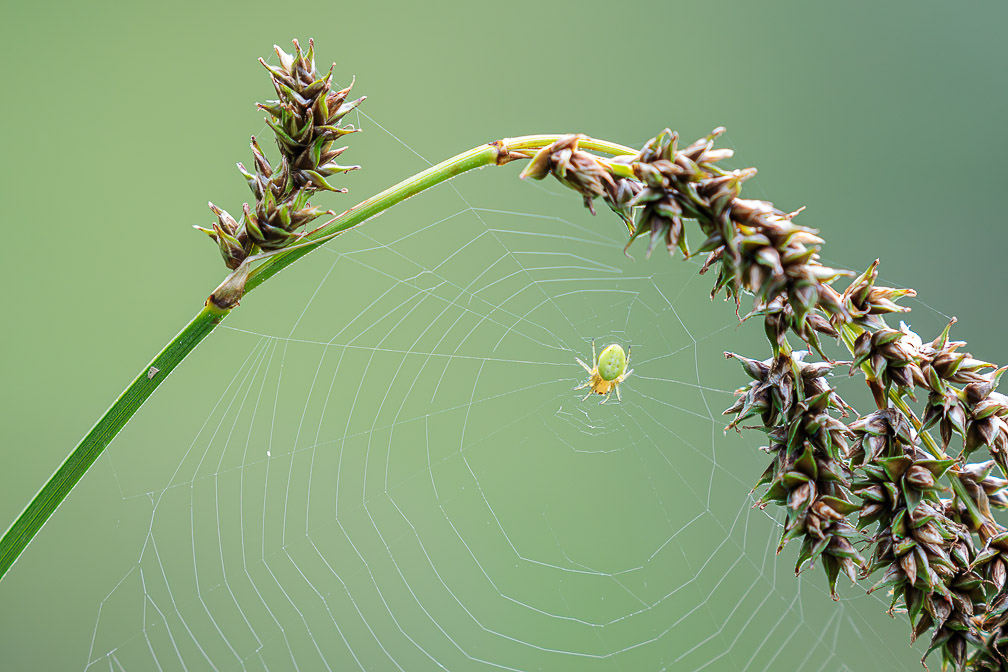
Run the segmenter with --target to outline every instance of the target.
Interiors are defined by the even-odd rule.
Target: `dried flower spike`
[[[802,538],[795,571],[821,559],[833,597],[840,572],[853,579],[880,571],[884,574],[872,589],[891,587],[894,607],[900,602],[912,621],[911,640],[933,630],[928,653],[940,651],[943,669],[1008,672],[1008,531],[992,518],[992,507],[1008,507],[1007,479],[990,476],[994,463],[1008,476],[1008,397],[995,391],[1003,370],[959,350],[965,343],[948,340],[949,327],[928,344],[901,322],[898,329],[889,326],[886,315],[910,311],[896,302],[915,295],[914,290],[879,286],[877,260],[841,293],[830,286],[845,273],[819,263],[820,237],[768,202],[740,198],[741,183],[756,171],[725,171],[713,164],[732,152],[712,149],[721,128],[680,151],[676,134],[667,129],[648,142],[636,156],[604,161],[578,149],[579,136],[568,136],[539,152],[522,175],[541,179],[550,173],[581,194],[588,206],[600,195],[624,218],[637,214],[628,246],[639,237],[648,237],[648,255],[659,241],[688,255],[684,222],[694,220],[706,238],[695,251],[709,253],[700,273],[717,268],[713,296],[722,290],[738,304],[743,294],[753,295],[754,308],[746,317],[762,316],[773,357],[763,361],[732,355],[754,381],[737,391],[738,399],[725,413],[736,416],[728,428],[758,416],[774,459],[756,485],[768,487],[756,505],[778,504],[785,511],[779,551],[790,539]],[[863,373],[879,409],[846,425],[842,419],[851,409],[825,381],[835,363],[822,350],[819,334],[842,338],[853,356],[851,371]],[[809,365],[788,341],[793,333],[828,361]],[[918,389],[928,393],[922,421],[908,406]],[[964,438],[959,460],[946,455],[953,431]],[[970,454],[985,447],[992,459],[978,464],[964,463]],[[867,543],[871,559],[866,562],[855,545]],[[941,434],[940,445],[927,432],[937,424]],[[857,529],[846,519],[859,513]]]
[[[530,178],[540,180],[551,174],[561,183],[582,195],[585,207],[595,216],[594,199],[601,196],[613,211],[617,213],[632,231],[632,201],[641,188],[635,181],[613,175],[613,168],[606,162],[579,148],[579,142],[586,137],[578,134],[565,136],[538,151],[520,175],[522,179]]]
[[[275,46],[280,64],[275,66],[259,60],[269,72],[278,98],[257,105],[268,114],[266,121],[273,131],[280,154],[280,162],[275,166],[270,163],[254,136],[251,141],[254,168],[251,172],[240,162],[237,166],[247,182],[255,200],[254,205],[244,204],[241,222],[237,221],[225,211],[211,204],[211,208],[219,218],[211,230],[197,226],[217,242],[226,265],[233,270],[253,253],[281,249],[301,238],[298,230],[323,214],[333,214],[332,211],[312,206],[308,200],[318,191],[345,193],[346,189],[333,186],[329,180],[333,175],[359,169],[358,165],[341,165],[335,161],[347,148],[332,148],[339,137],[359,131],[351,125],[342,125],[343,118],[364,101],[365,96],[347,102],[353,84],[339,91],[331,91],[332,67],[323,75],[315,67],[313,40],[309,40],[309,50],[304,54],[298,41],[294,39],[295,53],[290,54]]]

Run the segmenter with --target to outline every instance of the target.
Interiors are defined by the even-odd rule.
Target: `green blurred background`
[[[881,601],[846,586],[840,604],[827,598],[820,570],[793,579],[791,547],[773,559],[775,521],[749,509],[748,489],[764,466],[756,437],[722,437],[719,413],[742,374],[719,356],[725,348],[763,355],[757,328],[735,328],[729,307],[707,301],[707,280],[690,280],[696,266],[623,258],[619,225],[604,211],[593,220],[572,195],[518,183],[512,166],[465,177],[339,239],[258,291],[172,377],[109,448],[0,584],[0,645],[6,669],[358,669],[695,669],[812,670],[919,669],[903,621],[888,619]],[[759,166],[746,194],[807,211],[800,221],[823,230],[826,262],[859,269],[881,256],[884,281],[918,288],[912,324],[928,337],[952,314],[978,357],[1005,361],[1003,157],[1008,145],[1003,2],[735,2],[565,3],[10,3],[0,11],[7,66],[2,132],[4,219],[0,521],[5,528],[123,387],[200,306],[224,269],[211,243],[188,227],[209,222],[208,199],[236,213],[249,195],[232,163],[248,160],[248,134],[267,134],[254,102],[272,94],[258,58],[293,37],[315,37],[319,59],[369,97],[345,161],[364,165],[327,204],[338,210],[435,161],[500,136],[577,131],[637,146],[668,125],[690,140],[724,124],[738,164]],[[570,391],[593,337],[633,342],[638,380],[627,383],[623,406],[578,405]],[[497,260],[496,284],[475,302],[456,291]],[[501,325],[525,313],[542,331],[511,338]],[[474,237],[478,244],[426,279],[421,273]],[[456,214],[429,234],[406,235]]]

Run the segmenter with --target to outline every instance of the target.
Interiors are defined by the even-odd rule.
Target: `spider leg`
[[[599,402],[600,405],[605,404],[609,399],[611,395],[612,390],[611,387],[609,391],[605,394],[603,399]]]
[[[592,357],[593,361],[593,367],[597,366],[598,360],[596,353],[595,342],[594,338],[592,341],[592,349],[593,353]]]
[[[619,378],[619,382],[622,382],[632,374],[634,370],[632,369],[631,369],[627,371]]]
[[[619,402],[622,403],[621,394],[620,395],[618,384],[614,387]]]
[[[572,390],[578,390],[583,389],[590,386],[590,381],[588,381],[576,387],[572,388]]]
[[[575,357],[576,361],[590,374],[592,370],[588,365],[579,358]]]
[[[593,391],[589,391],[589,392],[582,400],[582,401],[586,401],[587,399],[591,397],[591,396],[594,392]]]

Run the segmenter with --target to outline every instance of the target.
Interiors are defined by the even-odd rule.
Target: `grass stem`
[[[0,539],[0,580],[4,577],[31,541],[113,439],[158,387],[199,343],[226,317],[230,310],[217,307],[210,300],[187,325],[150,361],[96,423],[38,492]],[[554,134],[525,136],[481,145],[455,156],[412,176],[340,214],[307,235],[292,249],[282,250],[266,259],[249,273],[244,289],[246,295],[285,268],[339,234],[377,216],[389,208],[440,183],[474,169],[497,164],[499,158],[511,151],[534,150],[551,144],[562,136]],[[612,155],[635,154],[635,150],[605,141],[588,138],[581,142],[581,147]]]

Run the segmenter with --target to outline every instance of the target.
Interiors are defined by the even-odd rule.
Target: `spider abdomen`
[[[608,346],[600,353],[597,364],[597,370],[601,379],[607,382],[614,381],[624,373],[627,363],[625,352],[620,345],[615,343]]]
[[[593,340],[592,345],[592,366],[589,366],[579,358],[574,358],[589,375],[588,381],[573,389],[590,388],[585,400],[593,393],[606,396],[601,403],[606,403],[612,390],[616,392],[617,398],[621,400],[619,385],[632,373],[633,369],[627,370],[630,360],[630,351],[624,352],[621,346],[617,344],[611,344],[604,349],[600,356],[596,356],[595,344]]]

